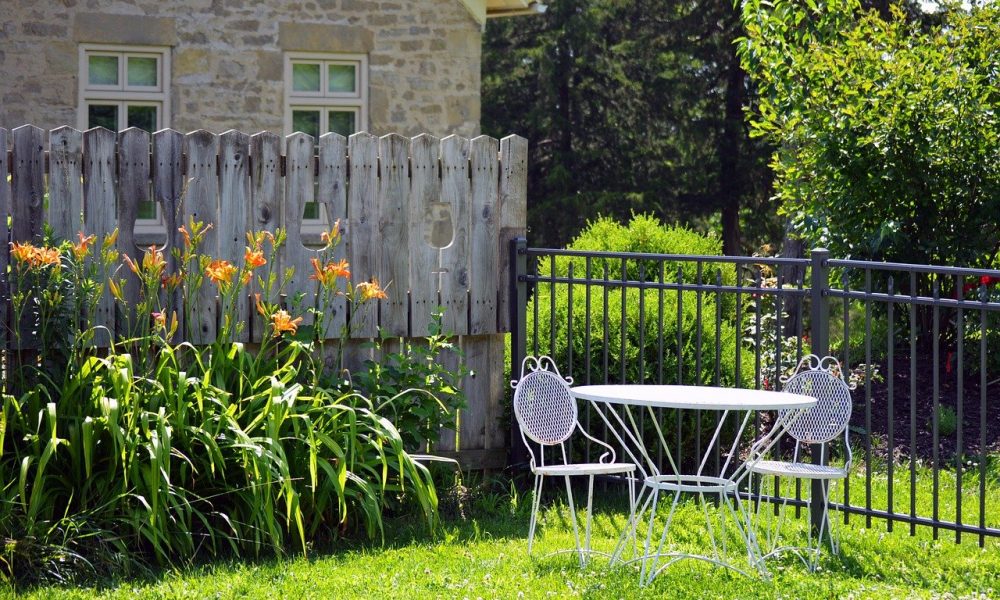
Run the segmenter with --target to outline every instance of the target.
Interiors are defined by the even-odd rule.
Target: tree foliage
[[[740,33],[739,14],[729,0],[634,0],[552,0],[545,15],[490,21],[485,37],[483,67],[483,129],[496,136],[514,132],[529,138],[529,237],[532,244],[559,246],[566,243],[591,220],[603,214],[626,222],[632,213],[650,213],[664,220],[709,226],[723,209],[738,217],[740,206],[754,205],[769,194],[764,155],[749,144],[743,120],[746,79],[735,53],[734,40]]]
[[[750,0],[743,3],[743,16],[747,34],[740,44],[741,57],[760,94],[750,120],[753,134],[776,145],[772,160],[781,212],[790,218],[794,231],[811,243],[828,246],[836,256],[907,262],[985,266],[996,260],[1000,231],[1000,7],[945,8],[931,26],[908,19],[900,8],[892,7],[887,18],[863,9],[858,0],[829,0],[824,3]]]

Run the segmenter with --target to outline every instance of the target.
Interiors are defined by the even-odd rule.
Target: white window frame
[[[170,97],[171,47],[155,46],[79,44],[78,95],[78,128],[85,131],[88,127],[88,109],[91,104],[115,104],[118,108],[118,131],[127,127],[127,105],[158,106],[154,132],[169,126],[171,115]],[[157,86],[129,86],[127,79],[127,60],[130,55],[157,59]],[[89,57],[94,55],[114,56],[118,58],[118,85],[90,85],[89,80]],[[143,237],[152,236],[162,237],[167,231],[159,203],[156,203],[156,219],[136,219],[135,234]]]
[[[355,126],[358,131],[366,131],[368,127],[368,56],[363,54],[323,53],[284,52],[283,69],[284,75],[283,130],[285,135],[292,134],[292,110],[315,110],[320,112],[320,136],[329,131],[329,109],[355,112]],[[292,65],[298,63],[320,64],[320,92],[293,92],[293,70]],[[332,64],[348,64],[356,67],[356,92],[328,92],[328,66]],[[322,203],[319,207],[319,219],[303,219],[303,235],[317,235],[328,227],[329,221]]]

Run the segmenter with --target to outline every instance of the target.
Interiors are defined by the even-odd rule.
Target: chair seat
[[[576,463],[578,464],[556,465],[548,465],[535,467],[532,471],[536,474],[550,476],[559,476],[590,475],[624,473],[631,473],[635,471],[636,465],[629,463]]]
[[[772,461],[766,460],[757,462],[750,467],[750,471],[759,474],[781,476],[789,476],[804,479],[844,479],[848,473],[842,468],[831,466],[797,462]]]

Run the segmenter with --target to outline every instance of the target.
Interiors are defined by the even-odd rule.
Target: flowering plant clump
[[[29,579],[51,567],[55,571],[119,566],[123,556],[143,565],[153,561],[169,564],[193,560],[201,552],[280,553],[294,547],[305,553],[313,540],[360,531],[372,537],[381,534],[381,515],[388,502],[410,503],[429,524],[435,523],[436,498],[429,472],[406,453],[410,445],[386,416],[404,418],[408,406],[443,407],[436,394],[459,395],[452,387],[421,378],[424,389],[404,402],[378,385],[378,399],[363,395],[368,388],[341,385],[340,356],[336,375],[324,374],[323,346],[336,318],[342,317],[338,349],[341,357],[353,318],[360,319],[362,304],[387,297],[377,279],[352,286],[350,263],[338,253],[343,234],[338,223],[322,237],[325,245],[314,257],[309,281],[315,284],[314,304],[285,299],[285,284],[295,273],[277,273],[275,255],[287,239],[283,230],[250,232],[241,256],[217,257],[203,248],[212,225],[191,220],[177,229],[177,247],[155,245],[118,254],[116,231],[102,237],[79,232],[74,241],[44,240],[11,244],[11,290],[17,351],[6,365],[0,417],[0,472],[20,474],[0,499],[0,517],[7,543],[0,550],[0,578]],[[251,320],[260,336],[242,336]],[[206,334],[209,316],[215,316],[214,335]],[[60,557],[55,566],[42,564],[49,555]]]

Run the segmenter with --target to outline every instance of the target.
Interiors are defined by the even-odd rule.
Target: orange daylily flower
[[[245,254],[245,264],[250,269],[255,269],[265,265],[267,262],[261,250],[252,250],[247,246]]]
[[[227,287],[232,281],[233,277],[237,271],[236,267],[227,261],[222,259],[218,259],[211,262],[207,268],[205,274],[211,281],[222,287]]]
[[[130,269],[134,274],[139,275],[140,273],[138,266],[127,254],[123,256],[123,260]]]
[[[158,328],[166,329],[166,316],[164,312],[153,312],[152,314],[154,326]]]
[[[263,304],[261,300],[261,293],[254,293],[256,308],[259,314],[266,317],[266,308]]]
[[[13,242],[11,246],[10,254],[17,262],[29,264],[31,263],[37,249],[31,243],[23,243]]]
[[[271,316],[274,329],[274,337],[279,337],[282,332],[289,332],[293,334],[297,332],[298,325],[302,322],[303,318],[299,317],[292,319],[289,314],[284,310],[279,310]]]
[[[341,234],[341,222],[338,218],[333,225],[332,229],[329,232],[325,231],[321,232],[321,241],[327,245],[335,245],[340,242]]]
[[[96,235],[84,236],[82,231],[78,233],[78,243],[72,246],[72,250],[77,261],[81,261],[86,257],[89,252],[89,247],[96,239]]]
[[[178,233],[179,232],[183,235],[185,247],[191,247],[191,239],[190,234],[187,230],[185,226],[181,225],[178,229]]]
[[[154,245],[148,248],[146,254],[144,255],[142,264],[147,273],[151,273],[158,275],[166,268],[166,262],[162,252],[162,248],[158,248]]]
[[[313,258],[309,260],[313,266],[314,272],[310,277],[310,279],[318,281],[324,286],[329,287],[334,287],[338,278],[350,278],[349,264],[347,260],[342,260],[336,263],[332,262],[322,266],[318,259]]]
[[[367,301],[373,299],[386,299],[387,295],[384,290],[379,284],[378,279],[373,277],[371,281],[361,283],[356,286],[356,290],[360,293],[362,301]]]
[[[173,274],[165,275],[161,276],[161,287],[168,289],[174,289],[181,285],[183,279],[180,273],[171,273]]]

